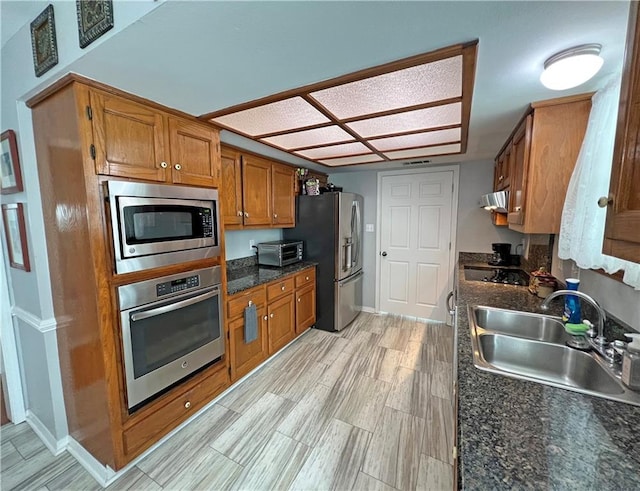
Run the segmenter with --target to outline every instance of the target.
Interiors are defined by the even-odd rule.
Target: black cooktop
[[[464,269],[465,280],[478,281],[482,281],[492,283],[513,285],[520,286],[528,286],[529,282],[529,276],[523,270],[517,269],[506,268],[486,266],[465,266]]]

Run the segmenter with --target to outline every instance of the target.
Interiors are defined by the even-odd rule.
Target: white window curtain
[[[640,291],[640,265],[602,254],[602,248],[606,215],[606,208],[600,208],[597,203],[598,197],[608,196],[616,129],[620,86],[620,74],[611,80],[593,96],[592,107],[583,143],[568,188],[563,210],[558,247],[558,254],[561,259],[573,259],[581,269],[602,269],[609,273],[624,269],[624,282]]]

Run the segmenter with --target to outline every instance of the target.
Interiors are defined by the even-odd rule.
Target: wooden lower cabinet
[[[295,332],[299,335],[314,324],[316,319],[316,293],[314,285],[309,287],[296,291],[296,321]]]
[[[294,297],[293,293],[288,293],[274,301],[269,303],[267,308],[268,322],[269,354],[272,355],[294,339],[296,334],[295,327],[295,316]]]
[[[229,379],[226,365],[223,364],[219,367],[214,368],[191,387],[187,386],[184,392],[163,405],[156,406],[146,417],[123,430],[123,447],[126,460],[131,460],[183,421],[196,412],[218,394],[229,386]]]
[[[268,356],[268,349],[266,299],[265,285],[259,286],[239,293],[230,297],[227,303],[227,330],[229,337],[228,348],[231,370],[231,379],[235,381],[245,375],[265,360]],[[245,308],[251,304],[256,304],[258,321],[258,338],[249,343],[245,343],[244,329],[245,325],[244,314]]]
[[[229,336],[228,349],[232,382],[237,380],[248,373],[315,323],[316,311],[315,266],[292,275],[240,292],[229,297],[227,301],[227,331]],[[258,338],[250,343],[244,342],[244,310],[250,302],[257,306],[258,318]]]

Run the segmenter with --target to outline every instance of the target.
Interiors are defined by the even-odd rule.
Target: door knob
[[[184,406],[187,410],[188,409],[192,406],[191,405],[190,401],[186,401],[188,402],[185,402]]]
[[[243,216],[243,212],[239,210],[238,210],[237,214],[240,218],[241,217]]]
[[[263,317],[263,321],[264,319],[265,321],[269,319],[268,318],[266,315]]]
[[[385,257],[387,256],[387,252],[385,251],[384,250],[381,254],[381,256]]]
[[[283,286],[285,285],[281,286],[281,291],[285,291],[285,286]]]
[[[604,197],[600,197],[597,202],[599,207],[604,208],[608,205],[609,205],[613,203],[613,198],[609,196],[602,196]]]
[[[248,212],[244,212],[244,215],[247,219],[249,217],[249,213]]]
[[[301,302],[301,298],[299,298],[298,297],[297,302]]]
[[[273,318],[274,316],[274,315],[272,312],[270,315],[270,318]]]
[[[167,168],[168,166],[168,164],[167,163],[163,161],[163,162],[160,163],[160,167],[163,168]]]
[[[277,219],[278,217],[277,213],[276,215],[275,213],[273,216],[274,219]]]
[[[181,171],[181,164],[176,164],[175,163],[174,168],[179,171],[180,169]]]

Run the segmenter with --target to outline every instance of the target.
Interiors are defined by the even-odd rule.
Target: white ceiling
[[[530,2],[316,2],[312,1],[276,2],[167,1],[140,20],[93,49],[69,67],[73,71],[195,115],[200,115],[273,94],[450,45],[479,39],[477,69],[466,155],[432,158],[434,163],[493,159],[529,102],[598,89],[611,74],[621,69],[629,2]],[[593,80],[575,89],[557,92],[544,88],[538,80],[544,61],[559,50],[586,43],[602,43],[603,68]],[[25,4],[23,24],[31,21],[44,6],[41,2],[1,2],[15,4],[2,10],[3,44],[5,37],[5,13],[9,11],[15,20],[20,4]],[[397,162],[323,170],[335,172],[398,167]],[[297,163],[302,161],[264,146],[265,153]],[[235,143],[244,141],[224,132],[221,139]],[[245,142],[255,150],[257,144]]]

